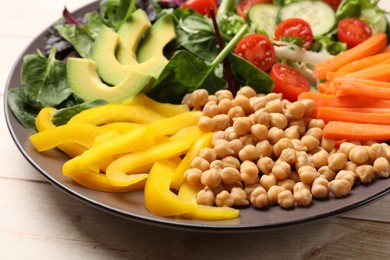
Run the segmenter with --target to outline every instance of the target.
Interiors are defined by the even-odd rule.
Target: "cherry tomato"
[[[308,50],[311,46],[313,41],[313,34],[310,25],[305,21],[299,18],[289,18],[279,23],[275,30],[275,36],[277,40],[279,40],[283,37],[294,37],[302,39],[303,43],[303,47]]]
[[[348,48],[351,48],[355,46],[364,41],[372,36],[372,31],[370,27],[369,27],[367,23],[357,18],[347,18],[340,20],[338,24],[338,37],[339,41],[346,43]]]
[[[237,5],[236,10],[237,14],[246,19],[246,17],[247,13],[252,5],[260,3],[272,3],[272,0],[243,0]]]
[[[337,10],[342,0],[323,0],[323,2],[327,3],[335,10]]]
[[[310,91],[310,85],[308,81],[300,72],[289,66],[284,64],[276,63],[272,68],[270,72],[270,76],[274,81],[274,88],[273,92],[278,93],[283,93],[283,98],[287,99],[292,102],[297,100],[297,98],[300,93]]]
[[[252,34],[245,36],[237,43],[234,53],[240,56],[246,60],[253,64],[261,70],[263,71],[267,71],[271,68],[275,61],[275,51],[272,43],[268,37],[262,34]]]
[[[211,8],[214,12],[215,15],[217,12],[217,1],[215,0],[188,0],[182,5],[182,9],[191,9],[197,12],[202,15],[206,15],[210,17],[210,10]]]

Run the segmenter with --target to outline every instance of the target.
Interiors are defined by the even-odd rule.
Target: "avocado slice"
[[[122,24],[118,31],[119,38],[120,40],[116,55],[119,62],[124,65],[133,65],[138,64],[136,53],[138,45],[142,37],[147,30],[151,27],[151,23],[145,11],[141,9],[137,9],[137,10],[133,12],[129,20]]]
[[[115,86],[109,86],[102,82],[97,72],[97,66],[95,61],[89,59],[79,58],[68,58],[67,63],[67,81],[74,94],[86,101],[97,99],[103,99],[110,103],[120,103],[127,99],[132,97],[143,91],[144,88],[148,88],[152,83],[154,79],[151,75],[145,74],[135,69],[131,69],[125,79]]]

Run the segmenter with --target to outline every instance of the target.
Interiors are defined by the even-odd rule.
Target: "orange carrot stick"
[[[388,82],[380,81],[376,80],[364,79],[350,78],[342,77],[338,77],[333,80],[333,84],[335,85],[344,84],[342,83],[360,84],[376,86],[385,87],[389,87],[390,89],[390,83]]]
[[[367,124],[363,124],[347,122],[335,121],[331,121],[324,126],[323,133],[323,137],[330,139],[334,139],[338,140],[343,139],[352,140],[377,141],[390,140],[390,125]]]
[[[382,81],[386,81],[386,82],[390,81],[390,64],[377,64],[379,65],[371,66],[370,67],[341,76],[347,78],[368,79]],[[337,78],[337,76],[334,77]]]
[[[387,46],[387,37],[385,33],[377,33],[371,37],[360,44],[342,53],[324,61],[317,64],[314,70],[316,77],[321,80],[325,79],[327,72],[332,71],[336,71],[338,68],[356,60],[371,56],[380,52]]]
[[[319,107],[316,117],[323,120],[326,124],[330,121],[338,121],[349,122],[360,123],[371,124],[390,125],[390,113],[384,111],[381,113],[369,113],[357,110],[353,111],[348,111],[340,109],[328,107]]]
[[[390,108],[390,100],[386,100],[378,98],[374,98],[363,96],[339,96],[323,94],[312,92],[305,92],[298,95],[298,100],[309,99],[314,100],[316,107],[344,107],[357,108],[361,107],[372,108]]]
[[[381,53],[390,53],[390,44],[388,44],[382,51]]]
[[[331,83],[330,81],[325,81],[327,82],[322,82],[318,84],[317,83],[317,88],[320,93],[325,93],[327,89],[327,87],[328,89]]]
[[[372,66],[379,64],[388,63],[390,63],[390,52],[388,53],[382,53],[371,56],[351,62],[339,68],[336,72],[339,73],[348,73],[353,72]]]
[[[341,85],[337,86],[336,93],[337,96],[362,96],[378,98],[388,100],[390,100],[390,88],[386,87],[373,86],[358,84],[357,84],[346,83]]]

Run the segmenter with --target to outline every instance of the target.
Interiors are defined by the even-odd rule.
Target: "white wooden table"
[[[24,158],[13,143],[4,119],[4,88],[7,77],[16,59],[33,38],[61,15],[62,9],[66,5],[71,12],[91,1],[89,0],[2,0],[0,11],[0,77],[1,97],[0,146],[0,259],[187,259],[218,258],[233,259],[241,258],[316,259],[330,258],[355,259],[390,259],[390,195],[369,205],[344,215],[285,229],[264,232],[236,234],[208,234],[163,228],[138,223],[117,217],[89,206],[65,194],[45,180]],[[390,11],[390,0],[381,0],[381,5]]]

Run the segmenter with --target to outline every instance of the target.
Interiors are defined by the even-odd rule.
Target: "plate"
[[[188,219],[170,218],[159,217],[148,212],[144,206],[143,195],[142,191],[127,193],[110,193],[91,190],[78,185],[62,175],[62,165],[69,158],[64,154],[55,150],[51,150],[44,153],[37,152],[29,141],[30,133],[19,123],[10,110],[7,104],[6,97],[9,89],[20,85],[20,74],[23,55],[30,53],[34,53],[36,49],[44,45],[44,31],[31,43],[21,55],[11,72],[5,90],[5,117],[10,132],[18,148],[27,160],[45,177],[53,184],[70,195],[90,205],[114,214],[136,221],[173,228],[203,231],[225,231],[230,232],[266,230],[296,225],[335,216],[368,204],[390,193],[390,178],[376,181],[368,185],[357,185],[347,197],[336,199],[331,198],[324,200],[313,200],[313,204],[308,207],[299,207],[289,210],[285,210],[278,206],[271,207],[267,209],[243,208],[239,218],[231,220],[217,221],[205,221]],[[92,3],[78,10],[75,15],[80,16],[85,13],[97,9],[97,3]]]

